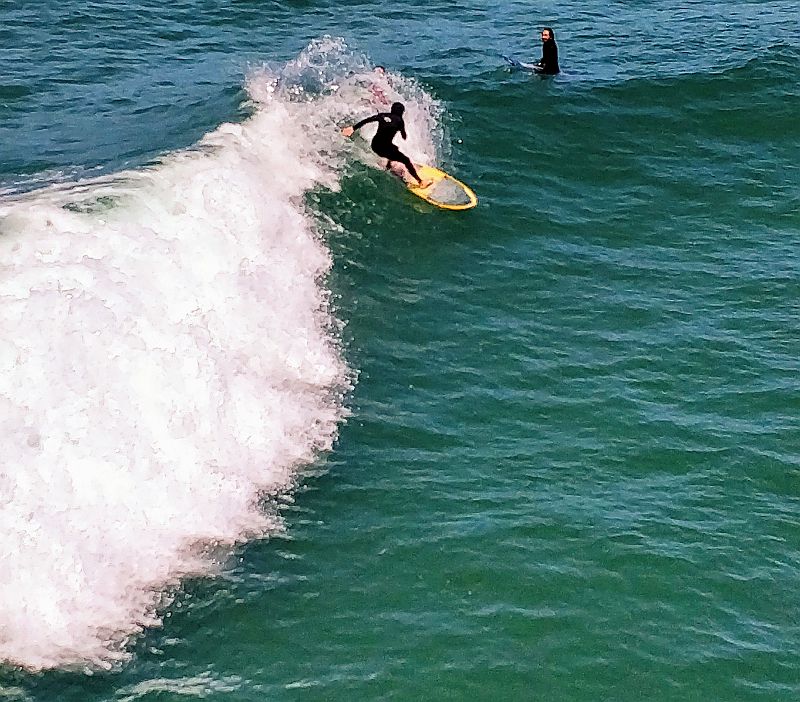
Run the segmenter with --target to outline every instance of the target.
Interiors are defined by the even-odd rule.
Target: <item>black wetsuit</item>
[[[389,160],[402,163],[418,182],[422,182],[412,162],[393,142],[395,136],[399,131],[402,137],[406,139],[405,127],[403,118],[399,115],[391,113],[379,113],[355,124],[352,129],[357,130],[366,124],[373,122],[378,122],[378,129],[370,145],[376,154]]]
[[[542,51],[542,58],[536,65],[535,72],[546,75],[554,75],[560,72],[558,61],[558,51],[556,43],[553,38],[543,42]]]

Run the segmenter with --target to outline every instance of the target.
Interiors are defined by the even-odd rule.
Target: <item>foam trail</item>
[[[337,40],[323,39],[279,72],[258,68],[247,81],[255,112],[243,124],[224,124],[190,150],[169,155],[155,167],[4,198],[0,208],[0,514],[0,661],[33,669],[82,666],[109,667],[130,657],[130,638],[158,622],[165,595],[185,576],[212,572],[213,563],[203,546],[234,543],[275,530],[281,525],[258,508],[259,496],[291,488],[297,469],[331,447],[346,411],[342,402],[352,376],[343,359],[324,281],[332,259],[303,203],[304,192],[317,187],[336,188],[349,144],[339,137],[336,126],[369,106],[370,66]],[[387,76],[386,91],[405,91],[411,112],[426,113],[411,150],[434,156],[435,103],[408,81]]]

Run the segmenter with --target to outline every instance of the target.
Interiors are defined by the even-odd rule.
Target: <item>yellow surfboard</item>
[[[454,210],[464,210],[474,208],[477,204],[477,198],[474,192],[465,184],[441,170],[430,166],[415,164],[416,170],[423,181],[430,179],[434,182],[426,188],[422,188],[415,182],[409,183],[408,188],[411,192],[431,204],[443,209]]]

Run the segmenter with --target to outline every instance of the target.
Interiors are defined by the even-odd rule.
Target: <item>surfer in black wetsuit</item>
[[[534,71],[542,75],[554,75],[560,72],[558,61],[558,51],[554,36],[553,30],[546,26],[542,31],[541,35],[542,43],[542,58],[538,62],[534,64]]]
[[[350,137],[354,131],[371,122],[378,122],[378,129],[371,143],[372,150],[379,156],[388,160],[387,169],[391,171],[394,161],[403,164],[411,176],[419,183],[419,187],[425,188],[430,185],[432,181],[423,181],[419,176],[412,162],[393,142],[395,135],[399,132],[403,139],[407,138],[404,124],[403,115],[405,109],[402,103],[396,102],[391,105],[390,113],[379,113],[358,122],[354,125],[343,128],[342,133],[345,137]]]

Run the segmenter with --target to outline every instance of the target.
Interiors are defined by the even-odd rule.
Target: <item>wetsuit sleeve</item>
[[[399,130],[402,137],[405,141],[407,138],[404,122],[401,118],[400,124],[400,128]]]
[[[353,125],[353,129],[356,130],[360,129],[363,126],[369,123],[380,120],[381,115],[380,113],[364,119]]]

